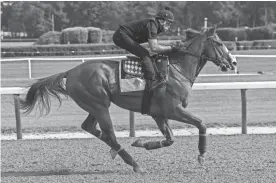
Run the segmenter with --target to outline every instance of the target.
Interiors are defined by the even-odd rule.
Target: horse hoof
[[[205,157],[201,155],[200,156],[199,154],[198,159],[199,164],[203,166],[205,161]]]
[[[131,144],[131,146],[138,147],[144,147],[142,141],[138,139],[139,140],[137,140]]]
[[[134,172],[139,173],[146,173],[146,172],[143,168],[139,167],[134,167],[133,170]]]
[[[118,152],[113,149],[110,149],[110,154],[113,160],[115,159],[118,153],[116,153]]]

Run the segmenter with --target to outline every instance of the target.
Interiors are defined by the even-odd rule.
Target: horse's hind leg
[[[82,129],[95,136],[98,138],[100,138],[102,134],[101,130],[99,129],[97,125],[98,123],[93,115],[89,114],[88,116],[82,124],[81,127]]]
[[[156,122],[160,130],[166,139],[167,140],[157,141],[151,141],[143,143],[141,140],[138,140],[133,143],[132,146],[138,147],[142,147],[148,150],[156,149],[164,147],[171,146],[172,145],[174,141],[173,138],[173,134],[171,129],[168,123],[168,119],[160,117],[155,117],[157,118],[153,118]]]
[[[112,148],[110,152],[113,159],[115,158],[117,154],[128,164],[132,166],[134,171],[137,172],[143,172],[143,171],[131,156],[132,155],[128,154],[126,150],[122,148],[120,144],[118,143],[114,132],[112,123],[108,109],[103,109],[105,110],[101,110],[95,115],[96,119],[99,123],[100,127],[102,131],[101,135],[99,138]]]
[[[84,130],[94,135],[111,147],[111,152],[112,158],[116,158],[115,157],[118,153],[122,159],[128,164],[132,166],[134,171],[137,172],[143,172],[143,171],[139,166],[133,159],[121,146],[117,141],[114,131],[108,108],[108,106],[100,104],[99,101],[95,101],[93,96],[89,94],[83,90],[79,90],[77,96],[71,94],[71,96],[78,105],[86,111],[90,113],[89,114],[85,121],[83,122],[82,127]],[[97,129],[96,126],[97,123],[99,123],[101,130]],[[90,106],[86,103],[94,104]]]

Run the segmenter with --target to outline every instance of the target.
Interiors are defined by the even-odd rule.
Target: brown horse
[[[38,80],[36,83],[32,84],[26,96],[25,100],[21,100],[21,107],[27,113],[33,110],[37,103],[42,113],[45,108],[47,115],[50,110],[50,96],[54,96],[61,102],[61,95],[69,96],[83,109],[90,113],[81,126],[86,131],[92,134],[104,142],[111,147],[110,153],[113,159],[118,155],[128,164],[132,166],[135,172],[144,172],[137,163],[117,141],[110,116],[109,109],[111,102],[125,109],[137,112],[141,112],[141,107],[143,91],[131,92],[128,95],[120,93],[119,82],[119,67],[117,62],[106,60],[104,61],[88,61],[68,71],[64,72]],[[169,68],[169,74],[166,85],[167,86],[155,91],[151,100],[150,112],[149,114],[156,122],[160,130],[166,139],[161,141],[142,142],[141,140],[135,141],[132,146],[145,148],[146,150],[160,148],[172,145],[174,141],[172,131],[168,123],[169,119],[196,126],[199,130],[199,142],[198,146],[200,154],[198,157],[199,164],[203,164],[206,151],[206,127],[202,121],[185,110],[190,92],[195,79],[208,60],[220,67],[222,71],[227,71],[228,68],[234,69],[236,61],[226,47],[221,41],[215,32],[216,28],[214,27],[202,33],[193,33],[192,38],[184,43],[182,42],[178,45],[180,49],[178,52],[168,54],[170,62]],[[65,85],[63,78],[67,78]]]

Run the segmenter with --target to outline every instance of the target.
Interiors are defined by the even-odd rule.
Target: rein
[[[185,54],[188,54],[194,57],[195,57],[200,60],[200,62],[197,67],[195,77],[193,79],[189,78],[183,74],[182,68],[180,65],[180,70],[175,67],[176,63],[178,66],[179,62],[175,63],[174,63],[170,61],[170,65],[179,73],[183,76],[190,81],[190,82],[192,86],[194,82],[196,77],[197,77],[202,68],[200,68],[201,63],[202,65],[202,60],[208,60],[218,64],[220,67],[223,64],[222,59],[226,57],[228,55],[225,53],[221,54],[220,50],[219,50],[215,44],[214,45],[215,40],[211,39],[215,36],[211,36],[207,38],[207,39],[212,46],[216,54],[216,58],[207,57],[207,56],[200,54],[202,55],[198,55],[189,51],[184,51]],[[188,45],[187,50],[191,45],[199,36],[199,35]],[[219,42],[217,42],[220,44],[223,44]],[[221,56],[218,56],[219,55]]]
[[[175,63],[170,62],[173,68],[180,74],[188,80],[189,80],[190,84],[191,82],[191,86],[192,86],[194,82],[196,77],[192,78],[194,79],[189,78],[182,73],[184,72],[182,72],[174,66],[177,65],[179,65],[179,62]],[[188,54],[194,57],[195,57],[200,60],[202,59],[202,55],[198,55],[189,51],[184,51],[185,54]],[[200,71],[201,70],[199,66],[202,64],[200,63],[199,62],[196,73],[195,77],[196,76],[197,76]],[[187,46],[187,50],[195,40],[198,39],[199,35]],[[181,66],[180,65],[180,69],[183,70]]]

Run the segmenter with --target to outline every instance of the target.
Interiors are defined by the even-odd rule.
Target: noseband
[[[222,53],[221,51],[216,44],[218,44],[222,46],[223,46],[223,43],[219,41],[215,40],[214,41],[215,35],[214,35],[207,37],[207,40],[210,44],[210,46],[211,44],[216,56],[215,58],[205,56],[201,56],[205,59],[213,62],[217,64],[217,65],[221,67],[223,64],[224,66],[223,59],[227,59],[228,54],[224,52]]]

